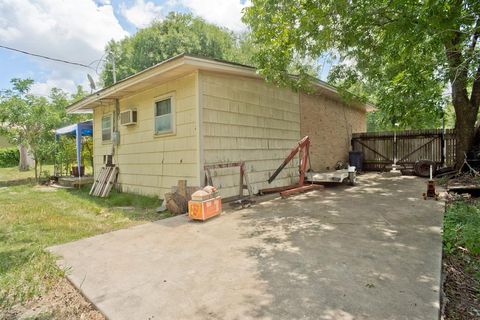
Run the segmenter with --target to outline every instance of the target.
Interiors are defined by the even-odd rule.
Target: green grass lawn
[[[444,268],[446,275],[446,279],[444,285],[444,290],[446,297],[445,319],[449,320],[466,319],[477,319],[480,314],[480,203],[475,200],[471,201],[458,200],[448,205],[444,217],[444,258]]]
[[[475,202],[471,203],[464,201],[457,201],[447,207],[444,219],[444,250],[447,254],[455,256],[464,261],[466,266],[466,271],[472,274],[480,282],[480,203]],[[478,293],[480,296],[480,288],[478,288]]]
[[[155,198],[112,192],[108,198],[96,198],[88,195],[89,188],[77,189],[59,189],[31,184],[0,187],[0,309],[9,307],[15,304],[23,303],[48,291],[51,287],[64,273],[55,266],[54,257],[44,251],[46,247],[71,241],[146,222],[168,217],[169,213],[159,214],[154,210],[160,205],[160,200]],[[0,169],[0,181],[7,178],[14,181],[12,169]]]
[[[447,253],[455,253],[459,250],[462,252],[468,252],[474,256],[480,257],[480,203],[470,203],[463,201],[457,201],[448,207],[444,219],[444,248]],[[478,276],[480,280],[480,272]]]
[[[10,185],[15,184],[19,184],[31,182],[34,182],[35,173],[32,167],[29,171],[19,171],[17,167],[12,167],[10,168],[0,168],[0,186]],[[53,174],[53,165],[46,165],[42,167],[42,171],[47,171],[51,174]]]

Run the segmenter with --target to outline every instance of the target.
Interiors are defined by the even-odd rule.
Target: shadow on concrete
[[[421,196],[426,181],[414,177],[384,178],[379,175],[361,176],[359,186],[351,187],[339,186],[296,196],[288,199],[278,199],[259,204],[253,213],[242,215],[242,223],[253,228],[243,237],[259,239],[259,245],[248,248],[247,253],[258,261],[260,280],[267,283],[267,293],[273,298],[271,303],[255,310],[255,317],[260,318],[268,315],[275,319],[433,319],[439,313],[439,296],[441,249],[441,230],[443,203],[423,200]]]

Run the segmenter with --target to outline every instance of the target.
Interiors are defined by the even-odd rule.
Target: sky
[[[112,39],[118,40],[133,34],[156,19],[160,20],[172,11],[192,13],[203,18],[207,21],[230,29],[237,32],[248,30],[241,20],[241,13],[248,0],[0,0],[0,45],[51,57],[90,65],[94,68],[102,57],[106,43]],[[0,90],[11,87],[10,82],[11,78],[30,78],[36,81],[31,91],[37,95],[47,96],[52,87],[57,87],[69,92],[74,92],[77,85],[83,85],[85,89],[89,89],[87,73],[97,80],[98,76],[94,70],[46,60],[30,56],[0,48]]]

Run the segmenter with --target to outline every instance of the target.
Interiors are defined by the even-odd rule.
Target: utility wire
[[[94,68],[88,65],[76,62],[69,61],[61,59],[55,58],[50,57],[25,51],[6,46],[0,44],[0,48],[2,48],[13,51],[41,58],[49,60],[68,64],[73,65],[79,66],[93,70],[95,70]]]

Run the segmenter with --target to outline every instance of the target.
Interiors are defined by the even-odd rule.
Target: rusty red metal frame
[[[249,196],[252,196],[252,190],[249,182],[247,173],[245,169],[245,163],[242,161],[238,161],[240,162],[223,163],[208,165],[204,165],[205,175],[204,180],[204,184],[213,186],[212,176],[210,170],[222,169],[227,168],[239,167],[240,171],[239,197],[243,197],[243,193],[244,189],[248,189]]]
[[[321,188],[324,186],[312,184],[305,186],[305,175],[308,162],[309,149],[310,145],[310,140],[309,136],[306,136],[300,140],[295,147],[293,147],[291,151],[280,166],[279,166],[268,180],[268,183],[271,183],[291,160],[298,154],[296,153],[302,152],[299,165],[299,182],[296,184],[284,187],[268,188],[260,190],[260,193],[271,193],[280,192],[281,197],[286,197],[293,194]]]
[[[305,185],[296,187],[292,189],[290,189],[280,192],[281,197],[284,198],[285,198],[293,194],[310,191],[312,190],[316,190],[324,188],[324,185],[310,184],[309,185]]]

